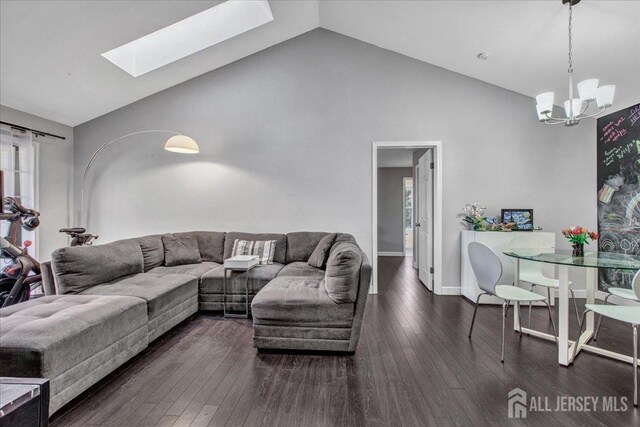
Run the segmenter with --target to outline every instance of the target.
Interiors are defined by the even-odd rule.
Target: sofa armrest
[[[356,351],[362,329],[365,309],[371,282],[372,272],[372,266],[366,254],[362,251],[362,261],[360,269],[359,283],[354,315],[349,346],[349,351],[354,352]]]
[[[43,287],[44,294],[47,296],[56,294],[55,280],[50,260],[49,261],[41,263],[41,271]]]

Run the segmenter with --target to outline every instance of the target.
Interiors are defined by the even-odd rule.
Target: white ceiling
[[[395,149],[379,149],[377,155],[377,166],[380,168],[407,167],[413,167],[413,156],[415,149],[407,148],[401,148]]]
[[[556,91],[556,104],[561,105],[568,96],[567,58],[568,44],[568,8],[559,0],[507,1],[332,1],[322,3],[320,10],[320,22],[323,27],[414,58],[530,96],[549,91]],[[587,78],[599,78],[602,84],[616,84],[615,106],[622,108],[640,101],[640,1],[595,1],[583,0],[573,10],[574,75],[576,83]],[[476,57],[479,52],[490,52],[490,58],[483,62]]]
[[[137,78],[132,77],[102,57],[103,53],[216,5],[222,1],[89,1],[74,0],[70,1],[0,1],[0,104],[72,126],[77,125],[155,93],[319,27],[317,2],[270,1],[274,21]]]
[[[282,1],[270,0],[274,21],[135,79],[104,59],[100,54],[220,3],[213,1],[0,1],[0,104],[73,126],[284,41],[320,26],[393,51],[530,96],[549,90],[555,91],[558,105],[566,98],[567,10],[559,0],[541,1]],[[640,101],[640,1],[583,1],[574,9],[574,63],[576,80],[595,77],[603,84],[614,83],[617,87],[614,107],[622,108]],[[482,62],[475,57],[480,52],[490,52],[490,59]]]

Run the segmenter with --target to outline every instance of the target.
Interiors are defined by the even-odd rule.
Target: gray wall
[[[68,126],[0,105],[0,120],[66,137],[65,141],[46,137],[37,138],[39,149],[39,164],[37,189],[39,202],[37,208],[41,213],[41,224],[37,230],[37,239],[38,243],[36,255],[40,261],[49,260],[52,251],[67,244],[66,237],[57,231],[69,225],[69,215],[71,203],[71,190],[73,158],[73,129]]]
[[[392,167],[388,168],[378,168],[378,252],[404,252],[404,239],[403,235],[404,231],[404,214],[403,210],[404,190],[404,177],[413,178],[413,171],[411,167],[403,168]]]
[[[171,88],[74,128],[75,191],[79,191],[82,170],[92,152],[110,139],[141,129],[178,129],[197,139],[202,150],[199,156],[176,155],[162,151],[163,136],[133,137],[104,153],[90,179],[89,224],[105,240],[156,232],[192,229],[267,231],[336,230],[352,233],[371,257],[371,144],[375,141],[443,141],[443,287],[459,288],[461,210],[465,203],[477,200],[487,205],[493,215],[502,207],[529,207],[535,209],[536,223],[553,232],[571,224],[596,225],[595,121],[589,120],[574,128],[544,126],[536,120],[535,100],[320,28]]]

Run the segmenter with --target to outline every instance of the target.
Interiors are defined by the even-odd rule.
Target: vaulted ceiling
[[[221,1],[73,1],[0,1],[0,103],[45,118],[74,126],[316,28],[321,27],[529,96],[550,90],[555,91],[557,104],[567,97],[567,9],[559,0],[535,1],[270,1],[274,21],[137,78],[130,76],[103,58],[100,54],[216,5]],[[584,1],[574,9],[574,63],[576,79],[599,78],[602,84],[617,84],[616,106],[622,108],[640,101],[640,1]],[[489,60],[478,60],[479,52],[489,52]]]

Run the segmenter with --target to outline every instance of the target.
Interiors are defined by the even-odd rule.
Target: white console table
[[[541,246],[540,244],[551,248],[555,248],[555,233],[549,232],[534,231],[526,232],[498,232],[463,230],[461,233],[461,291],[464,296],[475,303],[478,295],[481,291],[477,284],[476,278],[469,260],[468,251],[468,245],[472,242],[477,242],[482,243],[492,248],[501,260],[503,268],[503,274],[500,284],[512,284],[514,276],[514,264],[513,260],[503,254],[503,251],[509,249],[513,240],[519,238],[518,246],[525,249],[527,246],[526,241],[531,240],[529,247]],[[479,303],[483,304],[502,304],[503,300],[490,296],[484,296]],[[545,274],[553,275],[553,268]],[[537,289],[538,293],[544,291],[544,289]]]

